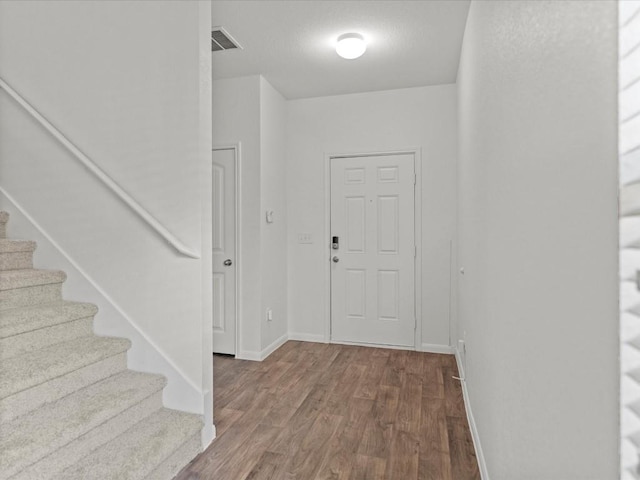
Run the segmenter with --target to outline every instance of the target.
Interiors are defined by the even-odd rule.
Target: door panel
[[[345,199],[346,219],[346,239],[347,251],[351,253],[364,253],[365,247],[366,224],[365,215],[366,210],[364,197],[348,197]]]
[[[339,236],[339,249],[331,249],[331,257],[339,261],[331,261],[331,339],[337,341],[405,346],[413,346],[415,326],[414,203],[414,154],[406,154],[331,159],[331,237]]]
[[[378,318],[381,320],[399,320],[399,310],[400,310],[398,294],[399,286],[399,272],[396,270],[382,270],[378,272]]]
[[[364,319],[366,310],[366,274],[365,270],[351,269],[346,269],[346,291],[345,293],[347,306],[346,309],[346,314],[348,318],[359,318]]]
[[[212,211],[213,259],[213,317],[212,321],[213,335],[213,349],[215,353],[235,354],[236,295],[235,215],[235,149],[230,149],[213,150],[212,180],[213,184]]]
[[[399,200],[397,195],[391,196],[378,196],[378,219],[377,223],[378,241],[378,252],[381,254],[398,254],[398,237],[399,231],[398,206]]]

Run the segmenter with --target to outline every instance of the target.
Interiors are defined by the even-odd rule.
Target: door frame
[[[212,152],[224,150],[233,150],[234,154],[235,211],[235,269],[235,326],[235,358],[238,354],[240,345],[240,337],[242,330],[241,325],[241,320],[242,316],[240,299],[241,295],[241,267],[242,263],[241,258],[241,222],[242,216],[241,197],[241,183],[240,179],[241,173],[241,142],[235,144],[223,145],[217,145],[212,148]],[[212,321],[211,328],[213,328]]]
[[[326,258],[324,270],[325,309],[324,314],[324,343],[332,343],[331,336],[331,270],[330,260],[332,251],[330,242],[331,226],[331,159],[336,158],[368,157],[394,155],[414,154],[414,171],[416,178],[414,193],[414,239],[416,250],[414,261],[414,310],[415,318],[414,341],[414,350],[420,351],[422,343],[422,298],[419,294],[422,290],[422,207],[422,170],[421,147],[411,147],[398,150],[346,153],[325,153],[324,185],[325,195],[325,215],[323,243],[325,247]],[[368,346],[377,346],[394,349],[407,349],[407,347],[369,344],[349,342],[349,344]]]

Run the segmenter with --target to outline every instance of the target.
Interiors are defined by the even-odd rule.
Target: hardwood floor
[[[210,447],[196,458],[177,476],[175,480],[287,480],[291,479],[308,480],[343,479],[360,480],[407,480],[418,479],[441,480],[475,480],[480,478],[459,382],[451,377],[458,374],[454,356],[385,349],[289,341],[263,362],[244,361],[214,354],[214,413],[217,437]]]

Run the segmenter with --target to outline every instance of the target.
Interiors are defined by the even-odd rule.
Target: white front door
[[[235,199],[235,149],[215,149],[213,153],[212,179],[213,183],[212,214],[213,282],[213,349],[214,353],[235,354],[236,336],[236,272],[235,227],[236,210]]]
[[[337,158],[331,158],[331,235],[332,247],[330,251],[331,273],[331,337],[332,341],[404,346],[414,346],[415,326],[415,276],[414,203],[415,175],[414,154],[399,154]]]

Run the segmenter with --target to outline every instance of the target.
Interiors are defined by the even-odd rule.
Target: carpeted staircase
[[[61,289],[66,276],[64,272],[33,269],[34,241],[6,239],[7,212],[0,212],[0,479],[25,480],[47,479],[66,480],[97,480],[170,479],[201,450],[201,417],[162,407],[162,390],[166,382],[164,377],[127,370],[126,356],[131,343],[125,339],[94,336],[91,323],[98,309],[93,305],[62,300]]]

